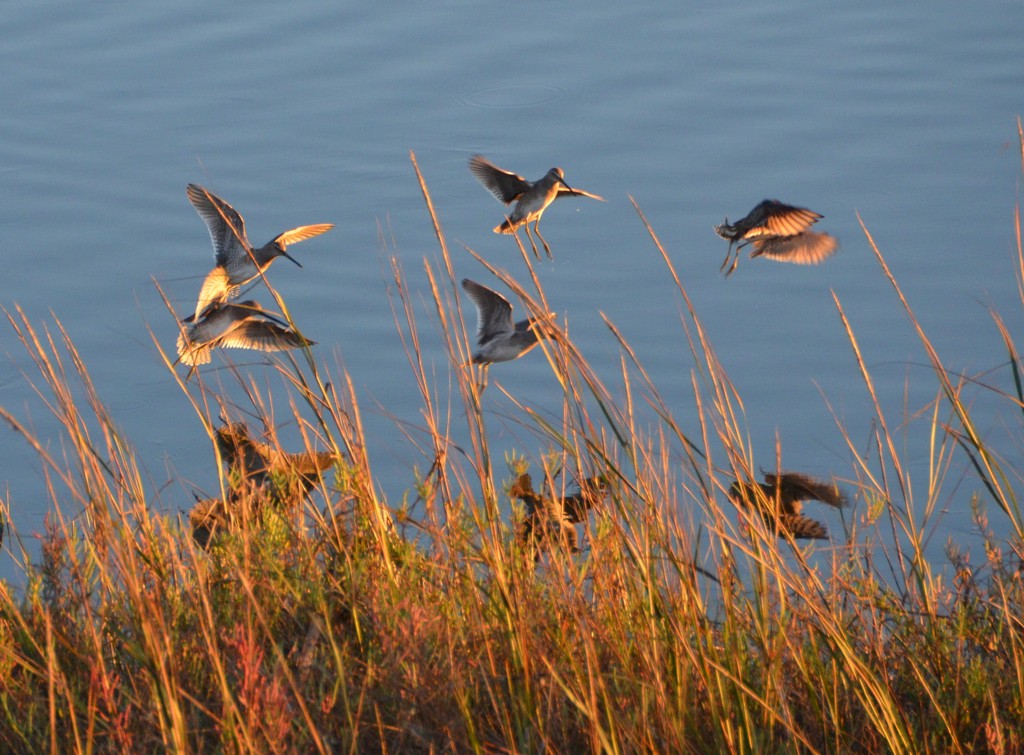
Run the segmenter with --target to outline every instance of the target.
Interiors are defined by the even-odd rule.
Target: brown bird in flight
[[[546,208],[556,199],[571,196],[576,197],[580,196],[605,201],[601,196],[571,187],[565,182],[563,169],[557,167],[551,168],[545,176],[535,182],[531,182],[518,175],[499,168],[480,155],[474,155],[469,162],[470,169],[483,186],[487,189],[500,201],[507,205],[516,202],[507,219],[492,230],[496,233],[515,234],[519,227],[525,227],[527,236],[531,243],[535,255],[539,260],[539,253],[530,233],[529,223],[533,221],[535,234],[542,242],[548,258],[552,259],[550,247],[539,231],[539,222]]]
[[[835,485],[819,481],[807,475],[791,472],[782,472],[777,475],[762,472],[766,483],[734,481],[729,490],[729,496],[736,504],[754,508],[769,525],[781,536],[786,531],[795,539],[829,539],[826,526],[805,516],[801,513],[803,501],[816,500],[839,509],[846,505],[845,495]]]
[[[807,229],[824,216],[808,209],[787,205],[777,200],[766,199],[760,203],[746,216],[731,225],[727,220],[713,229],[719,236],[729,241],[729,248],[721,269],[725,270],[732,258],[732,264],[726,273],[727,278],[737,268],[740,250],[749,244],[753,246],[750,258],[762,256],[772,259],[798,264],[817,264],[834,253],[838,246],[837,240],[829,234],[812,232]],[[734,244],[736,253],[733,259]]]

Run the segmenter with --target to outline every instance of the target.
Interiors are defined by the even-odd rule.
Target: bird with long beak
[[[512,316],[512,305],[500,294],[470,279],[462,279],[462,286],[477,309],[478,315],[477,338],[477,349],[472,357],[472,363],[482,365],[485,385],[489,364],[517,359],[535,347],[541,337],[551,334],[543,327],[555,313],[548,314],[548,318],[530,318],[514,323]]]
[[[571,187],[565,182],[563,169],[557,167],[551,168],[544,177],[532,183],[518,175],[499,168],[480,155],[474,155],[469,162],[469,167],[479,182],[504,204],[516,203],[504,221],[493,229],[494,233],[515,234],[519,227],[525,227],[527,236],[532,246],[535,255],[539,260],[539,253],[530,233],[529,223],[533,221],[535,234],[541,240],[548,258],[552,259],[550,247],[539,231],[539,222],[545,210],[555,199],[565,197],[587,197],[605,202],[602,196]]]
[[[338,458],[332,453],[307,450],[296,453],[288,453],[271,444],[252,438],[247,425],[241,422],[225,423],[215,431],[215,438],[223,462],[234,474],[236,479],[246,481],[259,489],[268,489],[274,499],[281,503],[297,507],[320,481],[323,473],[333,465]]]
[[[517,478],[509,490],[510,497],[522,500],[526,507],[526,515],[517,530],[517,542],[525,549],[532,551],[535,562],[540,559],[540,547],[545,546],[565,547],[569,552],[578,552],[578,534],[573,526],[586,520],[589,510],[599,505],[608,492],[608,483],[602,475],[581,480],[579,493],[563,497],[544,497],[533,489],[530,473],[524,473]]]
[[[837,240],[829,234],[812,232],[807,229],[824,216],[809,209],[787,205],[777,200],[765,199],[743,218],[730,225],[727,217],[724,223],[714,227],[716,234],[730,242],[726,257],[720,269],[725,270],[732,258],[732,265],[725,274],[729,276],[738,267],[739,250],[748,244],[753,246],[750,258],[762,256],[770,259],[798,264],[817,264],[834,253],[838,246]],[[736,254],[733,259],[734,245]]]
[[[324,233],[332,228],[334,224],[317,224],[297,227],[279,234],[262,247],[255,248],[247,238],[243,218],[232,206],[201,186],[188,184],[186,191],[189,200],[207,226],[215,252],[215,266],[205,279],[201,288],[193,320],[212,304],[224,302],[237,295],[239,287],[259,277],[277,257],[285,257],[301,268],[300,263],[287,253],[288,246]]]
[[[845,495],[833,484],[822,482],[804,474],[784,471],[777,475],[762,472],[765,482],[761,483],[750,481],[734,481],[729,490],[729,496],[734,503],[756,510],[764,520],[780,537],[787,532],[795,539],[829,539],[825,525],[802,514],[802,502],[809,500],[815,500],[840,509],[846,505]]]
[[[178,338],[177,347],[179,361],[192,367],[210,362],[213,348],[237,348],[264,351],[279,351],[315,344],[289,327],[287,323],[265,312],[258,302],[250,300],[235,304],[216,303],[209,306],[200,316],[184,326]]]
[[[533,490],[531,475],[524,472],[513,484],[509,491],[510,497],[522,500],[526,507],[525,517],[517,528],[516,539],[521,547],[532,554],[535,562],[540,560],[542,548],[564,548],[571,553],[578,552],[578,536],[573,521],[568,517],[560,499],[545,498]]]

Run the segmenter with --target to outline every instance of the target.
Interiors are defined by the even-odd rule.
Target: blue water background
[[[426,465],[393,421],[419,422],[420,404],[388,303],[391,255],[400,259],[419,304],[424,351],[444,386],[449,367],[429,305],[422,261],[439,253],[408,153],[415,152],[455,255],[457,273],[500,288],[460,243],[527,281],[512,239],[490,233],[503,211],[465,169],[475,152],[532,179],[559,164],[570,183],[607,196],[608,204],[569,200],[550,210],[543,225],[556,259],[539,267],[545,291],[583,353],[617,387],[620,352],[600,315],[617,324],[684,427],[697,431],[691,384],[693,361],[679,323],[681,300],[627,197],[634,197],[665,245],[743,402],[757,463],[772,468],[779,438],[785,467],[851,480],[854,468],[833,411],[861,453],[871,452],[871,406],[833,296],[847,313],[893,430],[935,398],[936,384],[921,346],[859,228],[863,218],[946,365],[1012,391],[1007,356],[989,309],[998,311],[1016,335],[1023,325],[1013,222],[1021,175],[1016,119],[1024,110],[1024,3],[867,3],[831,8],[807,2],[648,4],[451,3],[343,8],[303,0],[286,4],[134,3],[7,3],[0,21],[0,197],[3,243],[0,305],[22,307],[36,327],[63,324],[144,469],[153,508],[172,515],[190,508],[192,493],[218,490],[210,446],[190,404],[168,375],[151,338],[172,351],[177,329],[153,282],[159,283],[178,312],[188,312],[212,259],[208,235],[183,193],[187,182],[203,183],[241,211],[257,244],[296,224],[335,222],[333,232],[292,248],[304,269],[276,262],[272,280],[328,368],[348,370],[359,395],[376,476],[393,504],[412,484],[412,464]],[[726,215],[737,218],[766,196],[810,207],[826,215],[819,227],[841,239],[839,255],[814,269],[746,259],[728,281],[718,271],[726,246],[710,229]],[[0,431],[0,490],[28,547],[51,505],[39,456],[6,425]],[[6,322],[0,329],[0,405],[31,427],[57,458],[65,452],[55,421],[21,372],[36,380],[34,368]],[[946,537],[976,543],[968,501],[981,486],[961,458],[955,462],[929,553],[939,560]],[[540,351],[492,372],[517,399],[560,415],[559,392]],[[1015,464],[1020,453],[1020,414],[981,391],[974,399],[979,426]],[[486,400],[495,447],[537,456],[496,390]],[[922,499],[928,473],[927,416],[907,424],[905,452]],[[256,356],[232,355],[273,391],[279,383]],[[0,556],[0,577],[14,578],[16,568],[8,552]],[[285,422],[281,440],[294,444],[299,433]],[[1005,532],[1006,522],[993,510],[993,528]]]

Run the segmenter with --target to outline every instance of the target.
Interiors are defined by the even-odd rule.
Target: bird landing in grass
[[[214,498],[198,500],[189,515],[193,538],[200,547],[206,548],[218,532],[236,529],[241,523],[262,521],[268,504],[283,513],[300,512],[303,503],[315,487],[320,484],[324,473],[333,466],[338,459],[334,453],[308,450],[296,453],[288,453],[275,446],[253,438],[246,423],[225,423],[215,430],[215,439],[221,460],[228,472],[224,479],[229,483],[226,499]]]
[[[232,206],[203,187],[195,184],[188,184],[186,191],[189,200],[207,226],[214,248],[216,265],[205,279],[199,295],[194,318],[198,318],[211,304],[223,302],[237,295],[239,287],[259,277],[277,257],[285,257],[298,266],[303,266],[286,252],[288,246],[324,233],[334,227],[332,223],[300,226],[279,234],[261,248],[254,247],[247,237],[243,218]]]
[[[829,234],[812,232],[807,229],[824,216],[809,209],[788,205],[776,200],[766,199],[757,205],[748,215],[731,225],[726,218],[724,223],[713,228],[717,234],[730,242],[726,258],[721,267],[728,277],[738,267],[739,251],[745,246],[752,245],[751,258],[762,256],[772,259],[797,264],[817,264],[834,253],[838,246],[837,240]]]
[[[539,253],[530,233],[529,223],[533,222],[536,235],[541,240],[548,258],[552,259],[550,247],[539,231],[539,222],[545,210],[555,199],[567,197],[586,197],[605,202],[602,196],[571,187],[565,182],[563,169],[557,167],[551,168],[544,177],[532,183],[518,175],[499,168],[480,155],[474,155],[469,162],[470,169],[481,184],[506,205],[516,203],[504,221],[493,229],[494,233],[515,234],[519,227],[525,227],[527,236],[531,243],[535,255],[539,260]]]
[[[312,345],[316,342],[310,341],[291,328],[284,322],[264,311],[257,301],[250,300],[235,304],[213,304],[204,311],[199,318],[186,324],[178,337],[177,350],[179,361],[193,367],[210,362],[213,348],[237,348],[264,351],[279,351]]]
[[[609,488],[606,478],[602,476],[595,476],[581,480],[579,492],[561,499],[561,504],[566,516],[570,522],[575,523],[583,522],[591,509],[599,505],[604,499],[608,492]]]
[[[470,279],[463,279],[462,286],[478,310],[477,349],[472,358],[472,363],[483,366],[484,376],[489,364],[517,359],[537,345],[539,337],[550,335],[545,326],[555,314],[551,312],[547,318],[528,318],[517,323],[512,319],[512,305],[500,294]]]
[[[845,495],[833,484],[823,482],[803,474],[783,471],[779,475],[763,473],[764,483],[734,481],[729,490],[729,496],[736,504],[755,509],[772,529],[781,536],[787,532],[795,539],[829,539],[825,525],[802,514],[802,502],[810,500],[815,500],[840,509],[846,505]]]

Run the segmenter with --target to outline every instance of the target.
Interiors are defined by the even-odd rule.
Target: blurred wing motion
[[[773,236],[752,239],[751,243],[754,248],[750,256],[754,257],[763,256],[774,260],[804,265],[817,264],[832,255],[838,249],[838,240],[829,234],[806,231],[793,236]]]
[[[533,184],[518,175],[499,168],[480,155],[475,155],[470,159],[469,166],[471,171],[481,184],[500,201],[507,204],[517,200],[522,194],[531,188]]]

